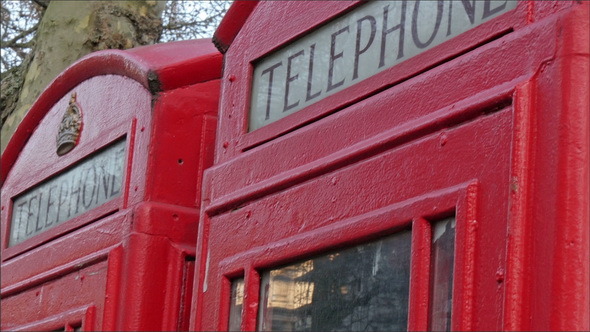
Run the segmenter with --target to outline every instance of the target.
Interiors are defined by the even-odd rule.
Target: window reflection
[[[261,290],[261,307],[259,321],[259,330],[270,331],[406,331],[408,304],[411,239],[411,231],[405,231],[378,241],[333,253],[264,273]]]
[[[242,317],[242,313],[244,298],[244,278],[240,278],[233,281],[231,287],[231,301],[230,305],[229,326],[229,331],[239,331],[241,328]]]
[[[431,288],[430,323],[430,329],[433,331],[451,331],[452,298],[454,266],[455,218],[450,218],[438,222],[433,225],[432,254]]]

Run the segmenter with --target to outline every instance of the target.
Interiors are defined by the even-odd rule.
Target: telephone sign
[[[123,139],[102,151],[90,156],[77,165],[67,171],[62,173],[31,189],[22,195],[14,199],[14,206],[10,228],[11,232],[10,245],[16,244],[35,235],[45,231],[56,225],[86,212],[113,199],[121,194],[123,171],[126,147],[126,142]]]
[[[365,4],[315,30],[256,62],[254,68],[249,131],[257,129],[304,108],[382,71],[387,69],[515,8],[518,1],[487,0],[483,1],[376,1]]]

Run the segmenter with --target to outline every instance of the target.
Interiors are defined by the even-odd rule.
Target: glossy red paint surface
[[[214,34],[212,41],[220,51],[220,52],[225,53],[236,37],[245,22],[258,3],[258,0],[236,0],[232,5],[225,15],[220,25]]]
[[[71,66],[55,79],[36,102],[2,155],[2,239],[1,322],[3,330],[50,330],[63,328],[70,330],[81,326],[83,330],[174,330],[187,328],[193,275],[200,192],[201,172],[212,163],[222,56],[207,39],[144,47],[127,51],[108,51],[91,54]],[[13,198],[44,180],[55,176],[105,146],[125,138],[126,150],[122,193],[118,198],[99,206],[13,246],[8,246]],[[71,93],[75,91],[83,113],[83,127],[78,146],[60,158],[55,152],[55,137]]]
[[[191,328],[197,330],[224,330],[228,327],[231,280],[245,278],[245,291],[242,330],[256,330],[260,305],[260,276],[266,271],[337,249],[346,248],[408,228],[413,230],[409,330],[426,330],[428,320],[431,223],[453,214],[457,221],[451,330],[589,330],[589,224],[590,188],[588,172],[589,159],[589,3],[572,1],[520,1],[517,8],[400,64],[251,133],[247,129],[253,62],[356,6],[358,2],[297,2],[259,2],[241,26],[224,22],[218,31],[235,37],[226,52],[214,166],[205,172],[198,242]]]

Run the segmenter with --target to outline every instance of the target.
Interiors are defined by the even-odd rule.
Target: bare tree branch
[[[163,30],[162,36],[160,40],[162,42],[210,37],[231,3],[231,1],[225,0],[214,0],[210,1],[168,1],[166,10],[164,15]]]
[[[17,43],[20,39],[24,38],[37,31],[39,25],[38,21],[34,26],[28,29],[23,31],[18,34],[13,38],[11,40],[5,41],[2,42],[2,48],[7,48],[22,47],[24,46],[17,46],[18,44]],[[31,46],[26,46],[29,47]]]
[[[51,0],[33,0],[33,2],[34,2],[40,6],[46,9],[48,6]]]
[[[10,67],[10,65],[6,59],[4,58],[6,57],[0,57],[0,59],[2,63],[5,67]]]
[[[45,9],[31,0],[15,1],[6,1],[2,0],[1,13],[1,44],[2,54],[1,71],[4,73],[12,68],[20,65],[31,51],[34,44],[34,37],[38,28],[39,21],[43,14]]]
[[[33,0],[7,1],[0,6],[0,14],[2,25],[1,33],[2,49],[2,72],[20,64],[31,50],[34,45],[34,38],[40,19],[51,0]],[[192,1],[186,0],[171,0],[166,2],[166,9],[164,13],[160,42],[210,37],[231,3],[229,0]]]

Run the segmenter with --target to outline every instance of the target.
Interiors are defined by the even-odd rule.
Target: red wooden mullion
[[[411,270],[409,305],[408,322],[408,331],[427,331],[429,320],[428,318],[430,301],[429,297],[430,283],[430,268],[432,228],[429,222],[422,218],[413,219],[412,228]]]

